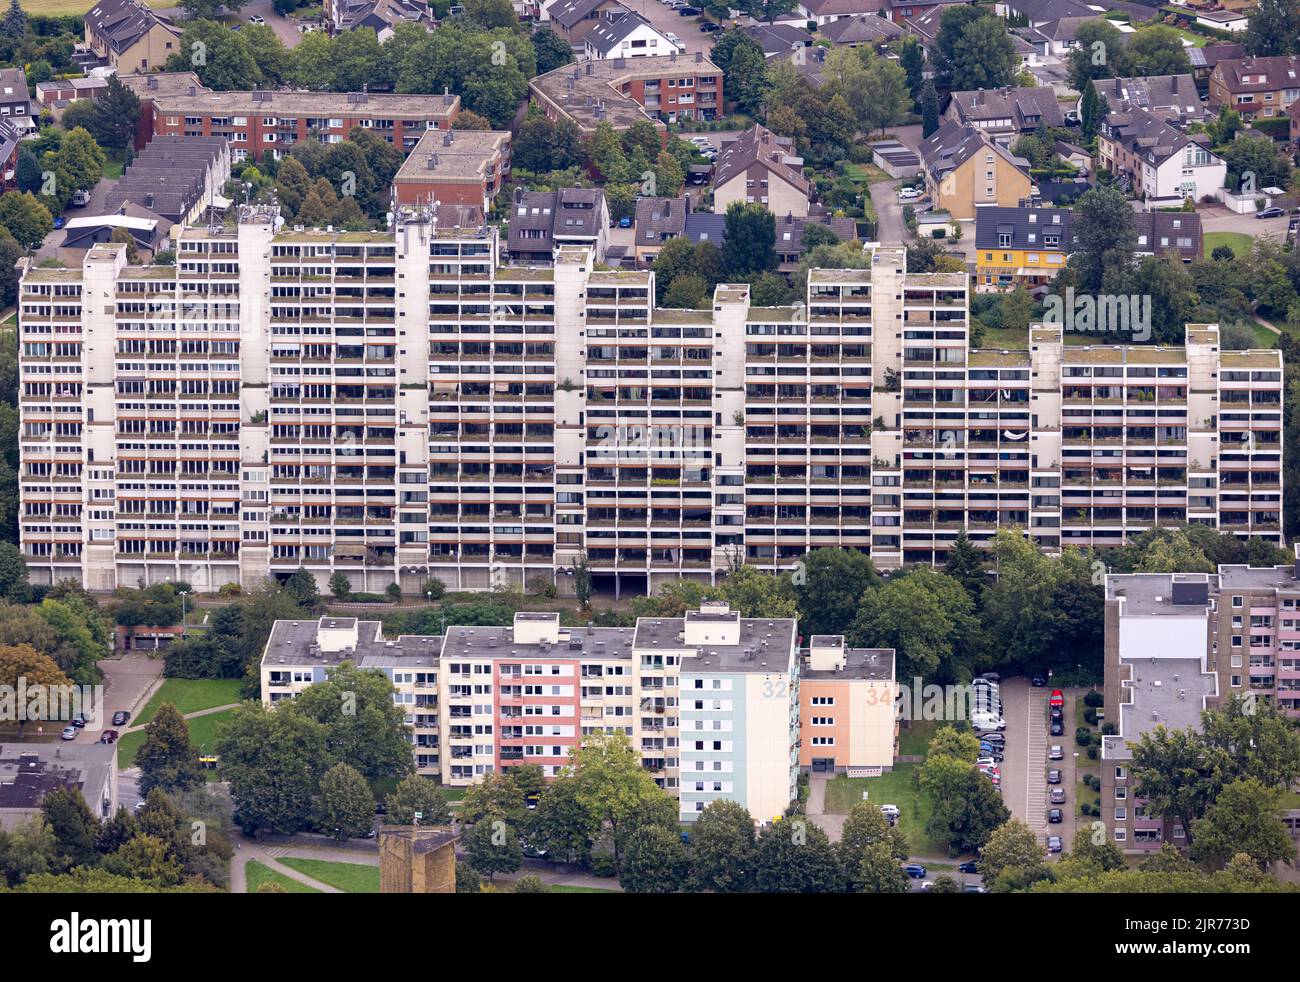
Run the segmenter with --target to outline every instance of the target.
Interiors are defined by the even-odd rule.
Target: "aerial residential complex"
[[[1265,568],[1221,565],[1216,573],[1129,574],[1106,577],[1105,706],[1118,708],[1107,715],[1119,731],[1102,739],[1102,818],[1119,846],[1132,850],[1158,849],[1163,842],[1186,846],[1186,831],[1173,820],[1147,815],[1143,802],[1132,794],[1127,769],[1132,757],[1131,745],[1161,724],[1169,729],[1200,728],[1200,713],[1245,693],[1273,701],[1293,716],[1300,713],[1300,564]],[[1297,815],[1287,816],[1294,827]]]
[[[745,285],[719,285],[710,310],[655,309],[654,271],[598,271],[590,247],[557,246],[553,266],[498,266],[501,244],[493,227],[439,227],[431,210],[401,213],[393,233],[286,229],[272,207],[253,207],[233,226],[183,229],[175,267],[128,267],[121,244],[95,244],[78,269],[23,267],[20,287],[21,543],[35,583],[74,579],[94,589],[179,579],[209,590],[308,568],[322,585],[342,571],[355,589],[418,592],[429,577],[461,590],[546,578],[571,593],[571,568],[585,556],[598,585],[641,594],[682,577],[713,581],[739,559],[766,570],[787,569],[821,545],[867,551],[882,568],[942,561],[960,531],[986,544],[999,527],[1022,527],[1043,547],[1117,545],[1154,524],[1192,522],[1280,542],[1282,365],[1279,351],[1221,351],[1214,325],[1190,325],[1185,346],[1065,345],[1061,324],[1032,327],[1028,351],[971,350],[965,273],[906,274],[903,248],[867,248],[867,268],[811,271],[805,305],[756,309]]]
[[[381,670],[395,683],[395,701],[406,710],[417,770],[450,785],[463,785],[520,764],[540,765],[546,777],[554,776],[585,736],[598,732],[624,733],[658,783],[679,796],[682,821],[691,821],[715,798],[738,801],[761,821],[780,816],[794,797],[799,767],[851,773],[892,768],[895,740],[893,650],[846,649],[843,637],[818,637],[801,653],[794,619],[745,619],[722,603],[710,602],[680,618],[639,618],[635,628],[562,627],[557,613],[518,612],[511,627],[448,627],[445,636],[382,637],[380,623],[339,617],[276,622],[261,662],[262,700],[269,705],[294,696],[344,662]]]

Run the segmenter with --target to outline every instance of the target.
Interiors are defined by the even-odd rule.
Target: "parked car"
[[[1049,705],[1054,708],[1062,708],[1064,704],[1064,699],[1062,691],[1059,689],[1054,689],[1049,698]]]
[[[262,25],[266,23],[264,17],[257,15],[252,15],[248,17],[249,24]]]
[[[1062,782],[1061,770],[1052,768],[1048,770],[1047,777],[1047,783],[1050,785],[1060,785]]]
[[[1081,125],[1081,118],[1079,114],[1076,110],[1067,110],[1064,114],[1064,118],[1066,125],[1072,127]]]
[[[977,732],[1000,731],[1005,730],[1006,726],[1005,720],[993,717],[978,717],[972,719],[972,727]]]
[[[704,33],[714,33],[723,30],[719,24],[709,21],[704,21],[699,24],[699,29]]]
[[[128,711],[116,711],[112,717],[112,724],[115,726],[121,726],[126,724],[131,716]]]
[[[908,187],[903,187],[898,190],[897,196],[899,201],[910,201],[921,197],[921,192],[916,189]]]
[[[77,713],[70,721],[71,725],[79,729],[84,728],[87,724],[89,720],[85,713]]]
[[[884,804],[879,806],[880,810],[884,816],[890,820],[891,824],[897,820],[900,814],[900,808],[895,804]]]
[[[986,888],[978,884],[967,883],[963,887],[963,893],[970,894],[982,894],[986,892]]]
[[[1049,800],[1050,804],[1057,805],[1064,804],[1066,800],[1066,791],[1062,788],[1052,788],[1049,793]]]
[[[986,765],[990,767],[997,767],[997,761],[991,756],[982,756],[976,760],[977,767]]]
[[[61,735],[61,739],[65,741],[75,740],[79,730],[74,726],[70,725],[63,728]]]
[[[89,191],[85,190],[77,190],[74,194],[71,203],[73,207],[85,207],[89,205],[91,199]]]
[[[1031,678],[1031,685],[1034,687],[1045,687],[1046,683],[1046,679],[1044,675],[1036,674]]]
[[[109,729],[101,732],[101,733],[98,743],[103,744],[112,744],[116,742],[119,736],[118,730]]]
[[[1058,761],[1063,760],[1063,749],[1061,745],[1051,745],[1049,748],[1048,759],[1054,761]]]
[[[702,12],[701,8],[692,6],[682,6],[677,9],[679,16],[687,17],[688,16],[699,16]]]
[[[926,877],[927,871],[923,865],[917,864],[910,864],[903,867],[905,873],[910,877],[916,879],[922,879]]]
[[[1055,719],[1051,721],[1049,732],[1050,736],[1062,736],[1064,731],[1063,724],[1060,719]]]
[[[1052,824],[1060,824],[1062,821],[1062,810],[1059,808],[1051,808],[1048,812],[1048,822]]]
[[[631,228],[633,224],[633,220],[631,216],[624,215],[618,221],[618,227],[624,229]]]
[[[1257,212],[1256,219],[1268,219],[1282,216],[1285,212],[1282,208],[1275,206],[1271,206]]]
[[[61,216],[55,216],[53,223],[53,228],[56,230],[62,229],[65,225],[65,221],[64,217],[60,215]]]
[[[675,33],[669,32],[665,32],[665,37],[681,52],[686,52],[686,45]]]
[[[1047,845],[1049,853],[1060,853],[1062,850],[1062,839],[1058,836],[1053,835],[1048,837],[1047,841]]]
[[[977,874],[979,871],[977,861],[972,860],[963,863],[958,866],[958,871],[967,874]]]
[[[976,679],[976,681],[987,680],[995,683],[1000,683],[1000,674],[996,672],[983,672]]]

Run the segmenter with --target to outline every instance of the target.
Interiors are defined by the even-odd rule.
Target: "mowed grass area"
[[[931,841],[926,835],[925,826],[932,812],[928,796],[913,785],[913,772],[919,765],[909,762],[896,764],[893,770],[875,778],[849,778],[840,774],[826,783],[825,810],[827,814],[847,814],[853,805],[863,800],[863,792],[868,792],[868,802],[875,805],[894,804],[900,809],[898,825],[906,837],[912,853],[918,855],[943,855],[947,853],[947,843]]]
[[[229,718],[231,711],[227,710],[188,720],[191,741],[201,753],[210,752],[215,744],[217,730],[221,723]],[[124,769],[134,766],[135,757],[146,737],[145,730],[137,730],[124,736],[118,741],[119,751],[119,769]],[[218,770],[209,770],[204,772],[210,782],[218,779]]]
[[[247,889],[248,893],[255,893],[264,883],[273,883],[279,885],[288,893],[318,893],[322,892],[286,876],[258,861],[249,861],[245,867],[246,873]]]
[[[193,680],[183,679],[167,679],[146,705],[139,717],[129,721],[128,725],[143,725],[149,722],[162,704],[171,703],[183,715],[241,701],[240,691],[242,679]]]
[[[20,0],[20,7],[29,14],[48,16],[79,16],[88,12],[95,4],[95,0]],[[143,0],[151,8],[162,9],[176,6],[175,0]]]
[[[928,746],[933,735],[938,726],[938,722],[931,720],[912,721],[908,726],[900,727],[898,737],[899,755],[915,755],[924,756],[928,751]]]
[[[1253,246],[1254,240],[1252,236],[1245,233],[1226,231],[1206,232],[1203,237],[1204,244],[1203,248],[1204,256],[1208,258],[1212,255],[1214,249],[1221,245],[1226,245],[1231,248],[1238,259],[1243,258],[1249,254]]]
[[[380,871],[378,867],[361,864],[337,862],[296,857],[281,857],[279,862],[318,881],[348,893],[380,893]]]

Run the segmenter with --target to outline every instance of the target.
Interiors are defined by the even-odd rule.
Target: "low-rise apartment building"
[[[736,800],[761,822],[780,816],[795,797],[800,758],[800,656],[793,619],[742,618],[723,603],[708,602],[678,618],[639,618],[634,628],[563,627],[557,613],[518,612],[511,627],[449,627],[444,635],[383,638],[380,623],[327,617],[314,621],[276,621],[261,662],[262,702],[271,705],[296,695],[344,662],[385,672],[395,686],[394,702],[406,709],[417,770],[448,785],[463,786],[523,764],[540,766],[545,777],[554,777],[585,737],[595,733],[623,733],[660,785],[680,798],[681,821],[693,821],[711,800]],[[885,768],[893,764],[892,650],[853,653],[845,664],[842,638],[822,640],[840,650],[839,659],[816,656],[810,669],[818,688],[840,704],[816,702],[818,714],[844,718],[825,732],[842,735],[843,743],[826,745],[824,756]],[[867,702],[875,693],[890,716],[886,726]]]
[[[0,69],[0,118],[9,123],[18,133],[20,137],[35,133],[37,121],[33,117],[31,98],[26,75],[22,67]]]
[[[870,248],[864,269],[812,270],[801,306],[757,308],[745,284],[720,284],[709,310],[656,309],[654,271],[598,270],[592,245],[557,245],[550,265],[502,265],[498,229],[441,225],[427,212],[399,213],[394,231],[365,233],[278,227],[274,208],[242,207],[237,224],[178,231],[175,267],[127,266],[124,245],[94,245],[77,268],[49,269],[24,261],[19,282],[20,543],[34,583],[73,579],[95,589],[182,579],[206,591],[308,569],[324,588],[336,572],[367,593],[397,583],[413,594],[432,576],[454,589],[483,589],[542,576],[571,591],[570,569],[584,555],[599,588],[645,594],[684,577],[712,583],[739,557],[763,570],[791,569],[812,548],[860,549],[885,568],[943,561],[960,531],[983,545],[1002,527],[1019,527],[1045,548],[1116,545],[1158,523],[1197,522],[1238,534],[1281,539],[1281,352],[1221,350],[1214,326],[1190,326],[1184,346],[1064,345],[1061,325],[1032,328],[1027,351],[971,349],[966,273],[907,273],[903,249]]]
[[[278,160],[298,142],[313,139],[326,143],[342,143],[356,126],[370,130],[404,152],[411,151],[428,130],[448,131],[460,110],[459,95],[422,95],[259,90],[204,92],[195,87],[179,94],[160,96],[154,100],[155,135],[220,136],[230,141],[233,160],[263,159],[268,152]]]
[[[894,649],[849,649],[842,636],[814,635],[802,655],[799,692],[800,708],[800,767],[812,773],[843,773],[852,776],[868,776],[892,769],[898,733]]]
[[[485,214],[490,211],[492,204],[510,170],[510,132],[447,129],[443,131],[427,131],[399,169],[393,180],[392,195],[395,204],[412,206],[432,203],[473,206]]]
[[[1209,75],[1208,102],[1214,108],[1231,107],[1247,119],[1257,116],[1266,117],[1285,115],[1290,107],[1300,96],[1300,56],[1251,57],[1219,61]]]
[[[1200,97],[1194,78],[1191,74],[1122,78],[1094,79],[1092,84],[1098,96],[1104,99],[1111,112],[1119,112],[1131,108],[1144,110],[1170,123],[1183,127],[1192,122],[1203,122],[1207,115],[1207,107]],[[1077,109],[1082,112],[1082,98]]]
[[[1150,204],[1176,204],[1190,197],[1196,201],[1223,188],[1227,167],[1223,159],[1208,149],[1208,137],[1204,134],[1187,134],[1164,121],[1160,116],[1142,109],[1130,108],[1107,115],[1098,134],[1098,165],[1107,169],[1129,187],[1134,195]]]
[[[600,122],[608,122],[620,133],[639,120],[651,120],[666,134],[665,124],[687,119],[713,120],[723,112],[723,72],[700,52],[688,55],[672,52],[666,55],[589,60],[580,64],[563,66],[529,81],[532,99],[551,120],[570,119],[587,138]]]

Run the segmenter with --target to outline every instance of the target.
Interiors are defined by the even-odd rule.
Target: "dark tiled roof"
[[[742,31],[758,42],[763,48],[765,55],[770,56],[788,52],[799,46],[809,46],[812,42],[813,36],[805,30],[789,24],[757,24],[743,27]]]
[[[576,24],[592,15],[595,10],[607,0],[562,0],[549,11],[549,17],[566,29],[572,28]]]
[[[154,138],[134,160],[105,200],[105,212],[114,212],[128,202],[139,205],[174,223],[182,221],[201,198],[206,188],[209,171],[216,159],[227,150],[225,138],[219,137],[159,136]]]
[[[1004,207],[981,207],[976,210],[976,249],[1054,250],[1068,251],[1072,238],[1071,226],[1072,214],[1068,209]],[[1049,239],[1054,236],[1055,244],[1049,244]]]
[[[719,187],[744,173],[753,165],[760,164],[804,194],[808,194],[810,186],[802,174],[801,164],[787,162],[794,154],[793,142],[788,138],[780,137],[761,125],[755,125],[741,134],[738,138],[724,145],[716,160],[715,186]]]
[[[1235,43],[1208,45],[1202,47],[1190,47],[1186,49],[1192,68],[1207,68],[1212,69],[1221,61],[1239,59],[1245,57],[1245,50],[1244,45]]]
[[[1006,88],[952,92],[952,104],[961,122],[972,122],[1009,118],[1015,128],[1024,131],[1035,130],[1040,123],[1050,127],[1064,127],[1064,116],[1053,89],[1049,86],[1040,88]]]
[[[885,18],[871,15],[840,18],[820,28],[819,33],[828,40],[837,44],[856,44],[887,41],[900,37],[904,32],[900,26]]]
[[[1204,144],[1204,137],[1191,137],[1170,125],[1155,114],[1139,109],[1130,109],[1123,112],[1110,113],[1102,125],[1102,134],[1132,153],[1158,166],[1191,143]]]
[[[1236,59],[1221,61],[1215,68],[1216,75],[1220,76],[1225,87],[1232,92],[1269,92],[1277,90],[1300,87],[1300,56],[1277,56]]]
[[[549,192],[520,191],[512,203],[510,213],[508,248],[511,253],[550,254],[559,239],[595,239],[601,231],[604,195],[601,189],[567,188]],[[543,235],[533,238],[524,238],[524,231],[541,231]]]
[[[919,146],[920,156],[926,169],[937,182],[944,175],[960,166],[977,153],[986,150],[999,155],[1027,173],[1029,167],[1028,162],[1011,154],[1008,150],[996,144],[979,128],[950,119]]]
[[[626,12],[615,20],[602,20],[595,24],[585,35],[585,42],[604,56],[615,50],[624,40],[640,27],[647,27],[661,34],[644,16],[630,12]]]
[[[180,32],[166,20],[144,5],[133,0],[101,0],[85,16],[85,20],[93,35],[118,53],[125,51],[140,40],[157,24],[162,24],[179,37]]]
[[[1099,79],[1092,83],[1098,94],[1106,100],[1111,111],[1120,111],[1130,106],[1153,112],[1165,119],[1189,121],[1203,119],[1206,112],[1191,74],[1144,77]]]
[[[636,243],[641,246],[656,245],[670,238],[684,234],[689,205],[689,198],[642,197],[637,199],[635,214]]]
[[[1194,212],[1136,212],[1135,217],[1135,228],[1138,244],[1136,250],[1138,254],[1152,253],[1161,254],[1171,250],[1177,251],[1185,261],[1201,258],[1203,249],[1203,237],[1201,216]],[[1180,245],[1179,239],[1186,240]]]
[[[705,241],[721,247],[725,240],[725,215],[701,212],[693,212],[686,217],[685,226],[685,234],[696,244]]]

